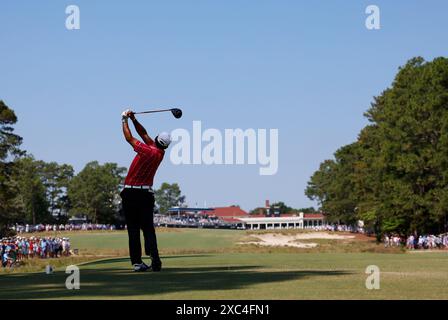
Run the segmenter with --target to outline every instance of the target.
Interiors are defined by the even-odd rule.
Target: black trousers
[[[127,226],[129,241],[129,249],[131,261],[132,264],[138,264],[142,263],[142,252],[140,236],[140,230],[143,230],[144,239],[145,253],[152,258],[153,262],[160,260],[157,246],[157,242],[153,220],[154,206],[155,201],[153,193],[143,189],[130,189],[126,188],[121,193],[123,211],[124,213]]]

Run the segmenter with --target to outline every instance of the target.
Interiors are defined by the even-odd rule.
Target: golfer
[[[162,264],[158,253],[157,242],[153,220],[154,202],[153,179],[158,168],[165,154],[165,150],[171,142],[171,136],[167,133],[161,133],[153,140],[148,136],[147,132],[141,124],[136,120],[134,112],[128,109],[122,113],[122,126],[124,135],[126,140],[133,148],[137,154],[134,159],[129,169],[124,188],[121,193],[123,209],[127,226],[129,241],[130,258],[134,271],[139,272],[150,270],[157,272],[161,270]],[[146,255],[151,257],[151,266],[146,265],[142,260],[142,251],[140,237],[140,229],[143,230],[145,251]],[[130,117],[138,134],[142,138],[143,142],[136,139],[132,136],[128,123]]]

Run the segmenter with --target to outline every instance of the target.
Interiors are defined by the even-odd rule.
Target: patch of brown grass
[[[317,243],[318,247],[310,248],[286,247],[269,247],[258,245],[252,242],[260,242],[261,240],[253,236],[255,234],[262,234],[271,233],[288,235],[303,233],[302,230],[264,230],[260,231],[254,231],[248,232],[248,236],[242,239],[242,240],[237,248],[232,251],[243,252],[272,253],[272,252],[281,253],[405,253],[405,248],[395,247],[384,248],[383,244],[377,244],[375,238],[361,234],[345,232],[325,232],[329,234],[335,234],[343,236],[354,236],[354,238],[346,239],[298,239],[293,242],[300,243]]]
[[[64,269],[70,265],[74,265],[95,260],[99,258],[94,256],[89,257],[83,256],[71,256],[69,257],[53,258],[45,259],[35,258],[25,259],[17,264],[12,268],[0,268],[0,274],[21,273],[25,273],[40,272],[44,273],[47,265],[51,265],[55,269]]]

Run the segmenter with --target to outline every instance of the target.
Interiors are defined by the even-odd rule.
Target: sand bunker
[[[285,247],[308,248],[313,248],[319,245],[316,243],[301,242],[298,240],[313,239],[331,239],[338,240],[351,239],[355,236],[331,234],[323,232],[312,232],[314,233],[290,234],[271,233],[261,234],[251,234],[251,237],[255,238],[260,241],[253,241],[243,243],[245,244],[254,244],[264,246]]]

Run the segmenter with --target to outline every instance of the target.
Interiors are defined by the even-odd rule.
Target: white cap
[[[157,137],[157,141],[162,147],[166,148],[170,145],[171,141],[171,137],[169,133],[165,132],[161,132]]]

